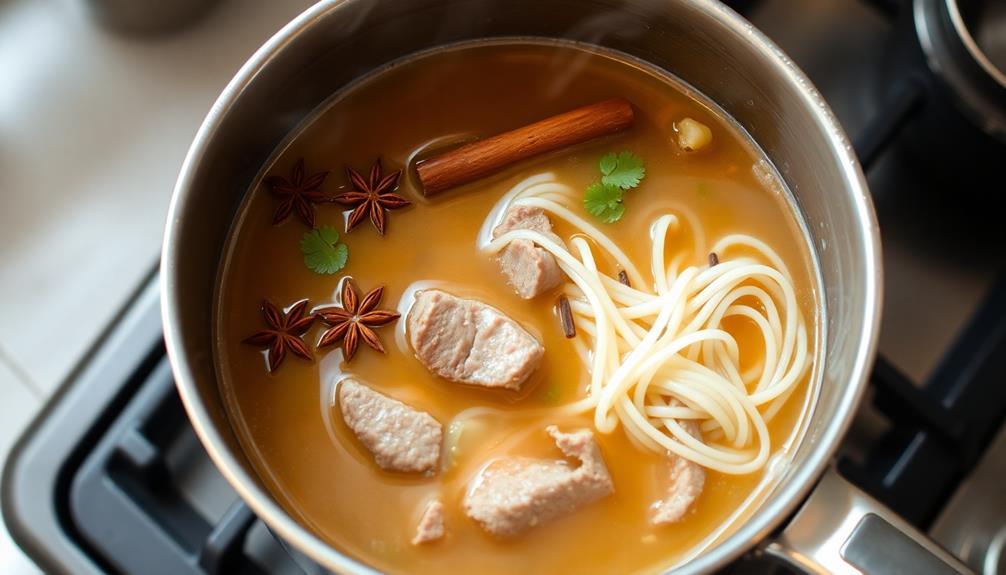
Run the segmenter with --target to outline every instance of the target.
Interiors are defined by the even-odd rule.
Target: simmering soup
[[[246,199],[230,237],[218,291],[215,325],[221,392],[247,455],[278,502],[333,547],[379,570],[396,573],[654,573],[686,560],[723,537],[752,513],[798,440],[816,381],[820,326],[817,278],[805,233],[780,181],[762,153],[723,112],[676,78],[617,54],[565,43],[518,40],[462,45],[421,54],[370,75],[336,95],[280,148]],[[528,143],[545,127],[533,123],[594,104],[578,119],[563,115],[549,133],[557,139],[597,126],[604,109],[621,116],[605,135],[531,156],[506,135],[498,147],[520,159],[434,194],[431,171],[462,182],[460,154],[499,154],[478,143],[530,124]]]

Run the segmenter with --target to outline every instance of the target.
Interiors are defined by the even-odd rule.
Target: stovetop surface
[[[881,154],[868,171],[882,229],[886,281],[880,352],[871,391],[839,453],[839,471],[953,548],[965,555],[990,546],[1006,520],[989,501],[1006,502],[995,463],[1006,459],[1006,432],[984,451],[1002,420],[1002,394],[987,383],[1006,380],[1006,280],[1000,279],[1006,268],[1006,227],[997,223],[993,190],[958,189],[894,151]],[[4,481],[4,514],[16,539],[47,572],[100,573],[293,573],[321,571],[278,542],[244,505],[212,465],[189,427],[174,388],[162,342],[156,275],[154,271],[89,361],[60,389],[11,458]],[[739,3],[751,6],[748,15],[810,75],[854,140],[887,112],[887,103],[878,94],[880,60],[891,33],[890,2],[764,0]],[[973,527],[974,521],[991,526],[983,531]]]

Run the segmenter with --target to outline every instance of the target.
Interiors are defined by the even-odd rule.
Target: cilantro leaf
[[[624,190],[636,187],[645,176],[645,170],[642,160],[632,152],[624,151],[617,154],[611,152],[600,159],[599,167],[603,175],[601,180],[604,184],[617,186]]]
[[[321,274],[334,274],[344,268],[348,259],[348,247],[344,244],[338,243],[339,233],[330,226],[321,226],[320,228],[311,230],[305,233],[300,242],[300,249],[303,255],[305,265],[314,272]]]
[[[596,182],[587,188],[583,202],[586,211],[606,223],[613,223],[621,218],[625,209],[622,201],[624,193],[622,189],[617,186],[600,182]]]
[[[599,162],[599,168],[603,175],[609,175],[617,168],[617,153],[612,152],[603,156]]]
[[[612,152],[604,155],[599,161],[598,165],[602,175],[601,180],[591,185],[586,191],[584,198],[584,206],[586,211],[606,223],[612,223],[619,220],[624,213],[625,207],[623,203],[624,191],[637,187],[645,175],[645,171],[642,160],[632,152],[624,151],[617,153]]]

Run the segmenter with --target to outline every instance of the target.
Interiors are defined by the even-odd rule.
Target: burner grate
[[[144,382],[138,392],[91,451],[74,477],[70,493],[71,516],[82,537],[118,571],[207,574],[237,573],[254,575],[266,572],[243,554],[244,543],[256,517],[238,498],[215,524],[187,500],[180,490],[179,470],[168,455],[176,445],[196,442],[175,390],[167,357],[162,355],[161,360]]]
[[[843,457],[838,467],[844,475],[920,528],[927,529],[961,482],[976,465],[1006,415],[1006,276],[995,284],[933,374],[923,386],[917,386],[882,357],[877,360],[871,380],[875,390],[874,405],[893,422],[891,427],[859,462]]]
[[[153,275],[77,376],[59,392],[9,458],[3,482],[3,515],[15,540],[46,572],[79,574],[130,573],[188,575],[242,574],[246,575],[322,573],[315,567],[298,565],[302,557],[289,551],[254,515],[216,470],[188,422],[175,388],[162,340],[157,275]]]

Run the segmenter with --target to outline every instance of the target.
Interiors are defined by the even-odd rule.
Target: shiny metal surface
[[[997,1],[971,3],[979,6],[982,10],[972,10],[962,14],[964,22],[975,42],[990,64],[1001,72],[1006,72],[1006,2]]]
[[[993,45],[993,36],[1001,42],[1000,36],[1006,32],[1006,23],[1003,19],[1003,3],[997,0],[945,0],[945,5],[952,24],[964,47],[979,66],[1002,87],[1006,88],[1006,72],[995,61],[988,49]],[[979,33],[990,38],[984,47],[979,41]]]
[[[258,480],[229,427],[218,393],[212,357],[211,320],[213,289],[225,236],[240,200],[277,143],[327,97],[348,82],[392,60],[420,50],[452,42],[488,37],[529,36],[568,38],[617,49],[666,68],[715,100],[751,133],[779,169],[802,212],[818,256],[826,314],[826,359],[818,400],[808,428],[773,492],[749,521],[716,546],[682,567],[681,572],[705,572],[723,566],[763,539],[793,511],[825,469],[860,400],[877,339],[881,275],[878,229],[862,173],[846,137],[820,95],[790,60],[756,29],[716,2],[675,1],[477,0],[466,1],[418,0],[413,2],[329,0],[309,9],[272,38],[238,73],[209,113],[190,150],[177,183],[168,221],[162,260],[163,310],[167,343],[180,393],[196,430],[216,464],[258,515],[283,537],[317,561],[338,572],[371,572],[368,568],[337,552],[288,516]]]
[[[927,573],[931,575],[953,575],[961,572],[931,553],[927,553],[924,546],[915,539],[902,532],[873,512],[864,515],[840,550],[842,558],[851,565],[866,573]]]
[[[896,573],[921,574],[972,573],[969,569],[952,555],[935,544],[908,523],[850,484],[833,470],[829,470],[803,506],[776,541],[766,546],[765,552],[803,571],[814,573],[887,575]]]
[[[913,0],[913,16],[918,36],[930,68],[948,85],[962,111],[985,132],[1006,143],[1006,72],[995,65],[975,39],[969,26],[982,29],[984,34],[989,35],[988,26],[1002,26],[1003,21],[978,23],[975,18],[981,17],[983,5],[990,5],[997,0]],[[1002,13],[990,10],[991,18]],[[999,30],[999,34],[1006,34],[1006,30]]]
[[[956,554],[983,575],[1006,575],[1006,484],[1003,480],[1006,475],[1006,427],[1003,427],[986,452],[979,464],[959,488],[931,529],[930,534],[934,539]]]

